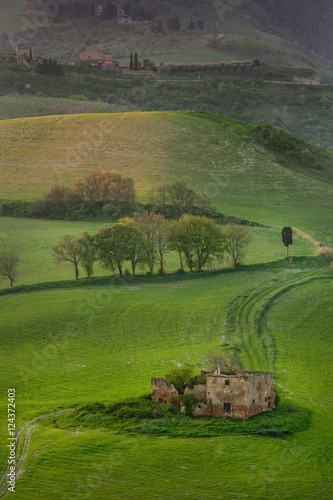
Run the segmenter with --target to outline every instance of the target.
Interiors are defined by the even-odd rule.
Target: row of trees
[[[209,213],[212,209],[210,200],[205,193],[202,194],[191,188],[182,179],[170,184],[165,183],[156,187],[152,188],[150,195],[150,199],[154,210],[162,215],[179,217],[185,213],[192,214],[203,215]]]
[[[112,172],[109,170],[96,170],[86,175],[83,180],[77,180],[73,188],[70,188],[64,185],[55,185],[44,195],[43,199],[34,202],[35,206],[34,212],[35,216],[61,219],[74,214],[83,214],[87,211],[95,209],[105,210],[115,217],[121,217],[125,214],[131,213],[135,208],[135,184],[133,179],[124,177],[120,174]]]
[[[55,59],[42,59],[44,60],[38,62],[35,69],[37,73],[41,74],[62,75],[64,74],[64,69],[62,65],[58,63]],[[30,48],[30,52],[31,54],[31,50]]]
[[[99,215],[102,211],[116,219],[132,214],[137,210],[139,205],[136,201],[135,183],[133,178],[121,176],[121,174],[101,169],[89,173],[81,180],[77,180],[72,188],[65,185],[54,185],[41,199],[24,203],[24,216],[58,219],[77,219],[85,216]],[[150,195],[150,206],[146,208],[169,218],[177,218],[186,213],[198,215],[212,215],[211,200],[206,196],[189,187],[182,179],[170,184],[163,184],[152,189]],[[0,205],[0,214],[5,215],[18,215],[13,212],[17,203],[5,202]]]
[[[116,271],[123,277],[124,262],[130,263],[133,277],[135,276],[137,267],[142,267],[148,266],[150,275],[154,274],[154,266],[159,263],[159,274],[164,275],[165,254],[171,251],[179,253],[180,272],[184,272],[184,266],[188,267],[191,272],[200,272],[210,262],[214,260],[220,262],[226,253],[230,256],[234,266],[239,266],[244,256],[244,251],[249,242],[249,235],[244,227],[228,224],[224,231],[212,220],[204,216],[184,215],[177,221],[167,221],[161,214],[135,213],[132,218],[126,217],[109,227],[100,229],[95,235],[84,234],[78,238],[73,235],[66,234],[61,238],[60,242],[52,247],[51,252],[57,262],[71,262],[74,266],[76,279],[79,279],[79,264],[81,264],[88,277],[92,276],[94,263],[98,260],[103,268],[108,269],[114,277]]]
[[[166,64],[162,64],[158,67],[159,72],[170,73],[191,72],[195,72],[218,71],[223,73],[230,72],[247,72],[252,71],[256,68],[260,68],[261,62],[257,59],[250,61],[239,61],[225,62],[209,63],[187,64],[182,64],[170,62]]]
[[[58,244],[52,246],[51,252],[57,262],[69,262],[73,264],[75,269],[75,278],[79,279],[79,263],[90,278],[94,271],[94,264],[98,259],[103,267],[110,270],[114,276],[116,269],[123,275],[123,262],[130,262],[134,277],[137,266],[143,267],[148,264],[150,274],[153,275],[155,263],[159,261],[160,269],[159,274],[164,274],[165,253],[172,251],[178,252],[180,263],[180,271],[184,273],[184,264],[192,271],[201,271],[205,264],[214,258],[221,259],[225,253],[229,255],[234,266],[239,266],[243,258],[245,249],[249,242],[249,235],[242,226],[227,224],[224,231],[211,220],[205,217],[187,215],[183,216],[177,221],[168,222],[162,215],[144,213],[140,214],[135,214],[133,218],[124,218],[109,228],[104,228],[94,235],[85,233],[78,238],[74,235],[67,234],[63,236]],[[0,276],[8,278],[12,288],[17,272],[17,265],[21,261],[16,251],[10,248],[1,248],[0,253]],[[282,240],[287,249],[287,259],[289,256],[289,246],[293,244],[293,233],[291,227],[285,226],[282,230]],[[332,253],[323,255],[332,261]],[[218,362],[214,357],[214,363]]]

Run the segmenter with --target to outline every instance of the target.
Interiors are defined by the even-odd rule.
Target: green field
[[[95,169],[106,168],[131,176],[135,179],[139,198],[146,199],[152,186],[181,178],[194,188],[209,195],[216,209],[224,213],[274,226],[290,225],[295,226],[328,244],[332,241],[331,222],[331,188],[332,168],[324,168],[316,173],[299,167],[268,151],[256,139],[254,127],[228,118],[196,113],[168,113],[137,112],[139,113],[74,115],[0,121],[0,132],[2,137],[0,198],[32,198],[45,192],[56,183],[71,185],[77,178]]]
[[[203,357],[208,350],[228,341],[240,346],[242,358],[249,368],[272,369],[279,394],[312,411],[310,429],[283,439],[277,438],[223,436],[209,439],[191,438],[168,439],[152,436],[110,435],[106,430],[56,430],[47,421],[32,431],[24,473],[18,484],[17,498],[100,498],[184,498],[185,492],[192,498],[309,498],[330,499],[332,494],[330,457],[332,401],[328,380],[332,358],[330,326],[332,322],[332,272],[318,270],[271,268],[264,271],[257,269],[186,281],[89,288],[61,290],[2,297],[1,336],[3,363],[7,383],[16,387],[18,406],[18,424],[58,408],[91,401],[110,401],[147,393],[151,375],[162,376],[170,365],[181,362],[200,368],[204,366]],[[265,309],[264,323],[258,328],[258,316]],[[238,315],[243,323],[230,328]],[[11,369],[13,352],[15,352],[15,370]],[[12,310],[21,311],[15,319]]]
[[[24,425],[17,450],[20,471],[15,494],[19,500],[123,499],[272,500],[330,500],[333,496],[332,473],[332,392],[331,387],[333,270],[312,245],[296,236],[290,250],[295,262],[285,261],[286,249],[281,242],[281,226],[295,226],[328,245],[332,242],[332,172],[327,164],[315,172],[291,162],[260,144],[254,127],[227,118],[195,113],[139,113],[63,116],[1,121],[1,199],[34,199],[56,182],[68,184],[93,169],[108,167],[135,178],[140,201],[146,200],[151,186],[181,178],[197,190],[207,192],[218,211],[267,225],[247,228],[251,236],[244,267],[179,276],[106,279],[107,272],[96,265],[96,279],[74,282],[72,266],[54,264],[48,250],[65,233],[96,232],[105,222],[73,222],[0,217],[0,244],[17,249],[21,259],[13,293],[8,288],[8,283],[2,279],[0,302],[1,410],[0,419],[0,498],[5,490],[5,466],[7,458],[7,388],[15,387],[17,428]],[[164,376],[169,367],[182,363],[198,370],[208,368],[204,359],[209,350],[220,348],[235,350],[248,370],[272,370],[277,392],[284,407],[299,407],[311,417],[302,430],[283,437],[225,434],[207,438],[200,437],[200,421],[189,438],[154,435],[154,425],[147,425],[150,434],[126,433],[119,428],[64,427],[64,423],[75,406],[97,401],[105,403],[148,394],[151,376]],[[177,256],[168,254],[166,270],[173,273],[178,267]],[[291,411],[288,418],[297,420],[297,414]]]
[[[12,119],[26,117],[31,117],[67,114],[94,113],[103,113],[125,111],[129,110],[127,106],[116,105],[111,105],[103,102],[87,101],[83,101],[72,99],[45,97],[38,97],[30,95],[11,94],[9,95],[0,97],[1,119]]]

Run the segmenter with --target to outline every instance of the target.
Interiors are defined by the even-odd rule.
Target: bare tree
[[[74,235],[70,234],[64,234],[59,243],[52,246],[51,249],[51,253],[55,259],[57,263],[68,262],[74,264],[75,270],[75,279],[78,280],[79,276],[79,271],[78,266],[82,258],[82,241]]]
[[[167,192],[168,186],[165,184],[164,184],[152,189],[152,190],[150,198],[155,211],[159,211],[162,215],[165,215],[165,211],[167,198]]]
[[[185,181],[179,180],[168,186],[167,191],[175,212],[175,215],[181,216],[185,213],[191,213],[195,204],[196,200],[196,195],[195,191],[188,187]]]
[[[244,227],[232,224],[227,224],[226,228],[224,233],[226,241],[226,250],[231,256],[233,263],[235,267],[240,266],[241,262],[245,255],[244,248],[249,245],[250,239],[249,235]]]
[[[210,370],[214,370],[218,367],[222,373],[236,373],[238,369],[244,368],[243,367],[241,362],[238,358],[235,353],[225,354],[220,353],[222,352],[216,351],[212,351],[207,354],[206,359],[207,363],[209,364]]]
[[[5,248],[0,251],[0,275],[9,279],[11,288],[13,287],[13,283],[16,277],[16,267],[20,260],[17,253],[14,250]]]

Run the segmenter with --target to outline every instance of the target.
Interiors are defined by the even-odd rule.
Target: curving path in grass
[[[263,328],[263,320],[269,309],[275,300],[290,290],[318,280],[329,280],[329,278],[323,274],[318,276],[318,271],[312,271],[301,277],[295,275],[282,282],[272,282],[266,286],[257,288],[256,285],[253,290],[244,293],[231,302],[227,316],[227,329],[233,342],[236,347],[241,347],[245,359],[243,359],[245,365],[248,369],[261,371],[263,370],[274,371],[274,363],[275,359],[274,352],[274,339],[270,333],[268,328]]]
[[[15,438],[16,436],[16,482],[22,475],[24,473],[23,464],[26,457],[32,431],[36,428],[37,424],[42,421],[45,420],[63,415],[72,411],[72,409],[65,409],[36,417],[22,424],[16,433]],[[9,467],[8,463],[3,473],[0,477],[0,499],[6,496],[8,492],[7,479],[7,475],[9,471]]]

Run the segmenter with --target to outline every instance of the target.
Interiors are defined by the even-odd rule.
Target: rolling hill
[[[325,260],[314,256],[316,250],[296,236],[292,250],[295,262],[282,261],[281,225],[296,226],[328,244],[332,241],[331,224],[332,175],[331,154],[268,127],[257,127],[217,115],[189,112],[139,112],[111,114],[63,115],[0,121],[1,153],[1,199],[30,199],[39,196],[55,183],[71,184],[75,179],[96,168],[108,168],[134,177],[140,199],[147,200],[151,186],[181,178],[197,189],[208,194],[221,212],[258,221],[270,227],[249,228],[252,238],[245,268],[165,277],[109,280],[102,269],[96,268],[97,279],[73,281],[70,265],[58,268],[50,261],[49,246],[66,232],[96,231],[103,223],[0,218],[1,240],[20,251],[19,284],[30,285],[0,292],[0,319],[1,387],[15,387],[17,398],[16,426],[22,429],[17,450],[19,471],[15,497],[24,500],[47,500],[91,498],[166,500],[189,498],[204,500],[228,498],[274,500],[314,498],[325,500],[332,498],[332,395],[330,391],[332,300],[332,271]],[[235,349],[248,369],[273,371],[276,390],[292,421],[300,418],[294,404],[311,416],[301,431],[281,437],[225,434],[212,437],[169,437],[148,420],[143,434],[139,420],[128,434],[123,428],[110,430],[86,420],[85,427],[66,426],[62,417],[74,407],[94,401],[116,401],[149,393],[151,376],[163,376],[170,366],[183,363],[197,369],[206,368],[205,357],[209,349]],[[6,492],[6,469],[7,453],[5,444],[0,447],[0,497]],[[7,413],[0,413],[0,442],[6,444],[8,428]],[[284,430],[284,421],[274,414],[277,435]],[[168,265],[170,270],[176,270],[171,255]]]
[[[314,169],[308,168],[308,162],[299,163],[285,157],[285,152],[269,148],[259,137],[257,128],[231,119],[215,115],[186,112],[182,113],[164,112],[140,112],[117,114],[70,115],[0,121],[1,147],[1,186],[0,197],[4,199],[14,198],[27,199],[40,196],[56,183],[70,185],[77,178],[94,169],[108,168],[135,178],[139,198],[146,200],[152,186],[181,178],[210,197],[218,210],[224,213],[274,226],[291,225],[296,226],[327,244],[332,240],[331,225],[332,155],[323,152],[325,161]],[[318,148],[313,154],[322,154]]]

